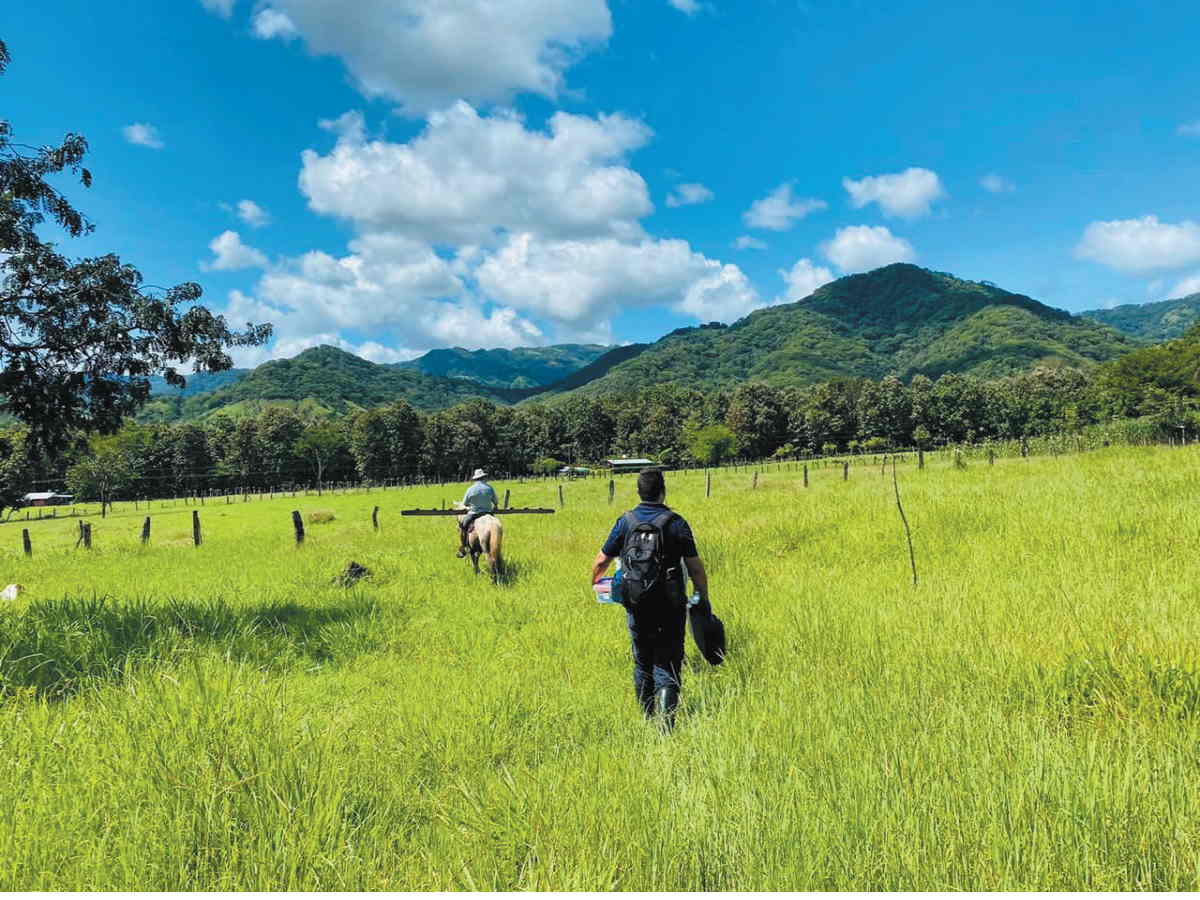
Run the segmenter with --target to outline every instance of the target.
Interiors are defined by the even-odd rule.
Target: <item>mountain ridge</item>
[[[1126,304],[1104,309],[1089,310],[1078,314],[1115,328],[1125,333],[1153,342],[1161,342],[1181,337],[1190,327],[1200,321],[1200,292],[1183,297],[1141,304]]]
[[[307,404],[310,409],[342,411],[406,399],[419,409],[434,410],[477,396],[497,403],[552,402],[577,394],[588,395],[637,390],[656,384],[681,384],[715,391],[752,379],[780,386],[809,384],[843,377],[936,376],[952,372],[999,378],[1041,365],[1091,368],[1146,344],[1146,340],[1123,332],[1086,314],[1074,315],[987,282],[976,282],[902,263],[838,279],[798,301],[759,309],[729,325],[712,323],[676,329],[656,341],[606,348],[600,345],[562,345],[506,351],[440,349],[403,364],[375,364],[332,347],[313,348],[289,360],[272,360],[213,391],[175,398],[175,417],[190,418],[257,408],[269,403]],[[456,375],[471,370],[502,384],[490,384]],[[557,381],[545,383],[549,372],[574,368]],[[521,364],[532,360],[537,371],[523,376]]]

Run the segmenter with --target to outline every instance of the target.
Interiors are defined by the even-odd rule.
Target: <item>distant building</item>
[[[649,459],[640,458],[634,459],[611,459],[607,461],[610,468],[613,474],[632,473],[636,473],[647,468],[662,468]]]
[[[559,475],[564,477],[571,478],[585,477],[590,475],[590,469],[584,467],[564,466],[559,471]]]
[[[54,492],[33,492],[25,494],[22,500],[22,506],[44,507],[49,506],[68,505],[73,503],[74,499],[73,495]]]

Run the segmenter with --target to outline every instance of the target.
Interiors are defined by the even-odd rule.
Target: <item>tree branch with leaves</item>
[[[57,452],[79,431],[113,432],[150,397],[149,376],[161,374],[172,386],[185,386],[184,367],[201,373],[231,369],[230,348],[260,345],[270,338],[271,325],[248,325],[241,331],[231,328],[224,318],[197,304],[203,290],[192,281],[164,289],[145,285],[140,271],[111,254],[72,262],[38,234],[42,225],[55,224],[73,238],[93,231],[93,226],[47,178],[69,171],[85,189],[92,184],[92,174],[82,164],[89,145],[83,137],[69,132],[58,146],[32,147],[13,141],[11,123],[0,120],[0,409],[26,423],[32,446]],[[0,40],[0,75],[7,69],[11,55]]]

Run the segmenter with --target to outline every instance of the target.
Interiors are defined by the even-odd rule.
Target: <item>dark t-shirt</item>
[[[668,560],[698,556],[692,531],[686,520],[676,514],[664,530],[664,557]],[[618,557],[623,547],[628,527],[624,514],[616,521],[601,551],[608,557]],[[663,504],[642,502],[631,511],[638,522],[649,522],[669,508]]]

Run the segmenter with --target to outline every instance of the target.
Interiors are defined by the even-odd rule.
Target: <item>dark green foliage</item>
[[[562,468],[564,464],[559,460],[552,457],[545,457],[535,461],[532,467],[534,473],[542,475],[552,474]]]
[[[1185,407],[1194,409],[1200,396],[1200,325],[1195,325],[1181,338],[1163,344],[1140,349],[1105,367],[1098,376],[1098,387],[1111,414],[1125,416],[1144,416],[1181,417]]]
[[[410,404],[403,400],[391,405],[357,413],[350,421],[349,446],[360,478],[371,481],[379,481],[413,474],[410,470],[424,444],[425,430],[419,416]]]
[[[1133,337],[1156,343],[1180,337],[1200,320],[1200,294],[1193,294],[1186,297],[1145,304],[1127,304],[1108,309],[1085,311],[1081,316],[1103,323]]]
[[[735,435],[729,428],[723,425],[716,424],[700,427],[687,427],[684,436],[689,454],[697,463],[707,466],[717,465],[732,457],[737,447]]]
[[[36,466],[24,429],[15,428],[0,432],[0,514],[17,507],[24,496],[29,490]]]
[[[546,347],[468,351],[462,348],[439,349],[431,351],[416,359],[397,364],[395,368],[410,369],[428,375],[470,380],[487,386],[505,388],[536,388],[560,381],[592,363],[611,349],[601,345],[566,344]]]

